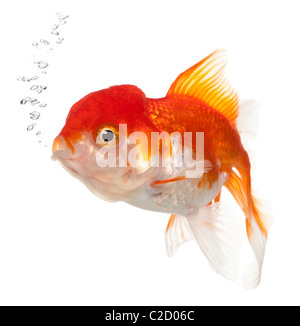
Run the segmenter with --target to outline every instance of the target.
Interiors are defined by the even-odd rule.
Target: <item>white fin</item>
[[[219,202],[200,208],[199,211],[188,216],[187,220],[198,244],[215,271],[219,273],[226,278],[230,280],[236,280],[238,275],[238,265],[240,250],[240,234],[241,234],[238,221],[235,218],[234,212]]]
[[[251,229],[252,233],[250,243],[256,258],[253,262],[248,265],[244,272],[243,277],[243,283],[244,287],[248,289],[252,289],[258,286],[260,282],[261,278],[262,266],[263,265],[265,249],[267,240],[260,230],[254,218],[253,218],[251,222]]]
[[[255,166],[255,154],[254,150],[256,145],[256,141],[258,128],[259,118],[259,104],[255,100],[250,99],[246,100],[240,100],[239,114],[236,121],[237,125],[237,129],[240,135],[242,143],[249,156],[252,166]]]
[[[175,215],[171,215],[165,234],[166,248],[168,256],[173,257],[176,252],[179,246],[192,239],[193,239],[193,235],[191,231],[188,223],[186,218],[183,216]]]
[[[255,261],[248,265],[244,273],[243,278],[243,284],[245,288],[252,289],[258,286],[260,282],[261,278],[262,267],[264,259],[265,250],[267,241],[266,234],[262,233],[256,220],[254,216],[252,216],[250,222],[251,236],[250,234],[249,240],[255,256]],[[267,231],[270,229],[272,222],[272,218],[270,206],[265,200],[262,204],[257,202],[260,212],[260,216]],[[264,207],[264,211],[262,213],[262,207]]]
[[[242,140],[243,142],[247,142],[251,140],[255,140],[257,134],[259,118],[259,103],[254,100],[250,99],[246,100],[240,100],[239,110],[239,114],[236,121],[237,127],[237,129],[241,135]]]

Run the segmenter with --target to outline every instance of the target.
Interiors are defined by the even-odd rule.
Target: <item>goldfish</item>
[[[248,278],[248,282],[253,288],[260,283],[265,250],[270,224],[269,220],[259,201],[253,194],[251,179],[251,166],[249,156],[242,142],[242,126],[247,124],[251,103],[242,105],[237,93],[229,83],[225,75],[227,56],[226,50],[219,49],[179,75],[172,84],[164,98],[147,98],[141,89],[133,85],[118,85],[88,94],[72,106],[61,131],[53,141],[52,160],[58,160],[71,175],[79,180],[98,197],[110,202],[123,201],[134,206],[151,211],[171,214],[165,233],[167,254],[172,257],[179,247],[187,241],[194,238],[213,269],[229,280],[237,280],[240,251],[240,234],[232,217],[232,213],[221,199],[222,187],[227,188],[241,209],[245,218],[246,235],[253,250],[255,261],[255,267]]]

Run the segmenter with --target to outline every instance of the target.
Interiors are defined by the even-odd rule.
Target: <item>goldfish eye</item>
[[[96,134],[96,142],[98,145],[105,146],[110,146],[115,145],[118,143],[119,139],[119,133],[117,128],[113,126],[101,126],[97,129]]]

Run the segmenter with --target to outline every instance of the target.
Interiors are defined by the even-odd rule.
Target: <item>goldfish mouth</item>
[[[58,135],[54,140],[52,148],[52,152],[61,151],[67,152],[71,152],[73,154],[75,153],[75,149],[72,143],[66,138],[61,135]]]

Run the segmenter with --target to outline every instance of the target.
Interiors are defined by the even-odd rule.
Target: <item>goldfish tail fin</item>
[[[268,233],[271,224],[271,220],[268,213],[267,215],[262,209],[260,202],[251,194],[250,173],[238,175],[238,171],[236,172],[232,171],[230,176],[225,185],[244,212],[246,219],[246,229],[248,238],[256,259],[256,268],[251,271],[244,279],[244,285],[249,288],[253,288],[257,286],[260,281],[263,262]]]
[[[240,100],[240,103],[239,114],[237,118],[237,130],[238,130],[240,134],[253,138],[257,136],[258,123],[259,119],[259,106],[260,106],[258,102],[252,99],[249,99],[245,100]]]
[[[258,200],[252,195],[251,198],[251,215],[246,220],[247,235],[255,256],[256,261],[249,265],[247,270],[245,271],[243,279],[244,286],[247,288],[254,288],[258,286],[261,280],[261,276],[262,268],[268,235],[269,230],[272,223],[272,218],[270,212],[269,214],[270,209],[266,209],[266,204]]]
[[[172,214],[170,218],[165,232],[165,236],[166,248],[168,256],[170,257],[174,256],[174,255],[179,247],[186,242],[194,238],[186,218],[183,216],[176,215]]]
[[[235,215],[230,208],[224,205],[224,203],[217,202],[201,208],[196,213],[192,213],[187,217],[187,221],[196,240],[204,255],[205,255],[213,269],[224,277],[230,280],[236,280],[238,275],[239,250],[240,246],[240,233],[238,221],[235,219]]]
[[[196,98],[207,105],[223,114],[231,123],[232,125],[236,126],[236,121],[239,109],[239,100],[236,92],[225,78],[224,71],[227,61],[226,49],[218,49],[198,63],[179,75],[173,83],[168,91],[167,96],[188,96]]]

